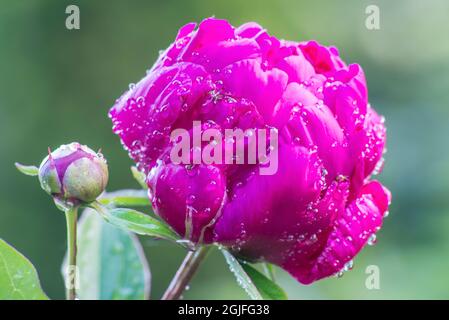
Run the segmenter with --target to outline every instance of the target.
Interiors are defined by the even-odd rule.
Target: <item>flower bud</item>
[[[74,202],[74,203],[94,201],[105,189],[108,181],[108,170],[106,161],[101,154],[98,154],[86,146],[74,142],[67,145],[62,145],[54,151],[50,153],[42,162],[39,169],[39,180],[43,189],[49,194],[60,200]]]

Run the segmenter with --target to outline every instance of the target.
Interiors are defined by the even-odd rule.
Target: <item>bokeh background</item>
[[[331,278],[303,287],[280,269],[277,273],[290,298],[359,299],[434,299],[449,298],[449,61],[449,2],[444,0],[362,1],[297,1],[291,0],[269,1],[175,1],[171,0],[159,1],[14,1],[0,0],[0,237],[12,244],[35,264],[42,281],[43,288],[51,298],[62,299],[64,295],[60,266],[65,250],[65,223],[63,214],[57,211],[48,196],[39,188],[37,180],[22,175],[14,169],[14,161],[37,165],[45,155],[48,146],[54,148],[61,144],[77,140],[94,148],[101,148],[109,161],[111,176],[109,189],[138,187],[130,174],[131,161],[121,147],[118,137],[112,134],[107,112],[115,99],[133,82],[137,82],[156,59],[159,49],[167,47],[183,24],[210,16],[225,18],[235,25],[251,20],[259,22],[277,37],[294,40],[316,39],[324,44],[337,46],[346,62],[359,62],[366,72],[372,105],[386,117],[388,130],[388,149],[384,171],[378,178],[392,191],[393,199],[390,214],[378,236],[378,244],[363,250],[354,262],[354,269],[340,278]],[[191,299],[246,298],[244,292],[238,287],[219,253],[215,252],[206,261],[184,297]],[[159,298],[184,256],[184,251],[169,244],[142,239],[153,273],[153,298]],[[65,26],[65,7],[70,4],[78,5],[81,12],[81,30],[67,30]],[[374,3],[380,7],[380,30],[368,30],[365,26],[365,7]],[[380,270],[380,290],[368,290],[365,286],[365,268],[376,264]]]

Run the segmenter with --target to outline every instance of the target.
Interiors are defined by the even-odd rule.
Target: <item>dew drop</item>
[[[345,270],[343,271],[347,271],[352,270],[353,266],[353,260],[348,261],[346,264],[345,264],[343,269]]]
[[[376,234],[372,234],[368,239],[367,244],[371,246],[373,246],[376,242],[377,238]]]

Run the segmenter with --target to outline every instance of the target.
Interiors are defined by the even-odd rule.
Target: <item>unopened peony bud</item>
[[[101,154],[98,154],[86,146],[74,142],[70,144],[61,146],[47,156],[42,162],[39,169],[39,179],[41,186],[45,191],[59,200],[69,201],[76,203],[93,201],[104,191],[108,181],[108,170],[106,161]]]

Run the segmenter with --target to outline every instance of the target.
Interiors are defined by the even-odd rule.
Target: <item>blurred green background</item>
[[[294,40],[316,39],[324,44],[337,46],[346,62],[359,62],[366,72],[372,105],[386,117],[388,130],[388,149],[384,171],[378,178],[392,191],[393,199],[390,214],[378,236],[377,246],[365,248],[355,260],[354,269],[339,279],[330,278],[308,286],[300,285],[280,269],[277,274],[291,299],[336,298],[365,299],[449,298],[449,88],[449,1],[363,1],[359,0],[345,1],[181,1],[12,1],[0,0],[0,236],[26,255],[37,267],[44,289],[51,298],[62,299],[64,295],[60,266],[65,250],[65,228],[64,215],[56,210],[50,198],[39,188],[37,180],[24,176],[16,171],[13,164],[16,160],[26,164],[38,164],[45,155],[47,148],[76,140],[95,148],[101,148],[109,161],[111,176],[109,189],[139,187],[130,175],[131,161],[121,147],[118,137],[112,134],[107,112],[115,99],[133,82],[137,82],[156,59],[159,49],[167,47],[183,24],[210,16],[225,18],[235,25],[252,20],[261,24],[277,37]],[[219,254],[215,251],[205,263],[184,298],[246,298],[244,292],[238,287]],[[153,273],[153,298],[159,298],[183,258],[184,252],[170,244],[142,239]],[[72,31],[65,28],[65,7],[70,4],[78,5],[81,12],[81,29]],[[370,31],[365,26],[365,7],[374,3],[380,7],[380,30]],[[365,286],[367,265],[377,265],[380,269],[380,290],[368,290]]]

